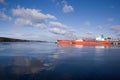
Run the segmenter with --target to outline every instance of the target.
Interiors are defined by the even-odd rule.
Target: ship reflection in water
[[[98,46],[92,45],[59,45],[52,43],[47,43],[31,42],[19,43],[15,42],[17,43],[0,43],[0,79],[3,80],[120,80],[120,48],[118,47],[105,46],[97,45]]]
[[[58,44],[58,46],[72,46],[78,48],[108,48],[112,46],[113,45],[89,45],[91,44],[83,45],[79,45],[73,44],[75,45],[71,44]],[[114,47],[116,47],[115,45]]]

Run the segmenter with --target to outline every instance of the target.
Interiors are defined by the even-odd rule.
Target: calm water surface
[[[49,43],[29,42],[1,42],[0,45],[0,80],[120,80],[120,47],[114,47],[94,46],[84,46],[80,45],[76,46],[60,46],[54,43]]]

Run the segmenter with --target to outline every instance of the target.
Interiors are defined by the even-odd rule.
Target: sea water
[[[49,43],[31,42],[1,42],[0,45],[0,80],[120,80],[120,47],[108,46],[89,46],[77,45],[71,46],[65,45],[61,46],[57,44],[53,43]]]

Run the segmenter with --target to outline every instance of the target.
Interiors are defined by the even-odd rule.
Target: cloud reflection
[[[0,70],[0,73],[4,73],[4,72],[8,66],[10,68],[10,72],[14,74],[31,74],[38,73],[40,71],[45,70],[49,70],[53,68],[53,65],[52,64],[48,62],[47,64],[47,62],[36,59],[30,58],[32,57],[8,57],[7,59],[7,63],[0,63],[0,68],[3,70]],[[4,59],[0,60],[4,62],[5,60]]]

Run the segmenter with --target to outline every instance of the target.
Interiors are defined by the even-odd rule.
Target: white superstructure
[[[104,41],[105,40],[102,34],[101,36],[97,36],[96,39],[98,41]]]

